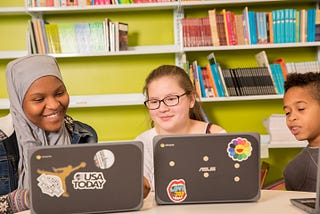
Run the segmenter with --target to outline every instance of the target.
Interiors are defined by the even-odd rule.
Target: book
[[[41,27],[40,19],[33,19],[32,21],[34,29],[36,41],[37,47],[38,52],[36,52],[40,54],[44,54],[46,53],[46,49],[45,47],[43,35]]]
[[[222,73],[222,74],[226,87],[229,96],[236,96],[238,95],[237,92],[235,84],[231,73],[231,69],[227,68],[223,68],[221,69]]]
[[[267,29],[266,14],[263,12],[256,12],[255,15],[256,15],[257,31],[257,43],[260,44],[266,44],[267,42]]]
[[[279,58],[277,59],[276,59],[272,62],[275,64],[280,64],[282,72],[284,79],[285,80],[286,80],[288,71],[287,70],[285,62],[283,58]]]
[[[110,20],[109,18],[105,18],[104,26],[105,28],[105,48],[108,53],[110,50],[110,28],[109,30],[110,25],[109,24]]]
[[[182,37],[183,47],[189,47],[189,39],[190,37],[188,27],[188,19],[184,18],[181,19],[182,31]]]
[[[267,30],[267,43],[271,43],[270,44],[274,43],[274,34],[273,27],[272,12],[266,12],[266,16],[267,26],[266,24]]]
[[[28,28],[30,40],[31,53],[34,54],[38,53],[37,44],[35,32],[34,26],[32,21],[30,20],[28,20]]]
[[[307,42],[313,42],[315,41],[316,23],[316,11],[313,7],[312,9],[308,9],[307,12]]]
[[[211,37],[213,46],[218,46],[220,45],[218,33],[217,26],[216,15],[216,11],[214,8],[213,10],[209,10],[208,12],[210,27],[211,33]]]
[[[207,69],[207,67],[202,67],[200,68],[201,70],[204,86],[205,92],[205,97],[209,98],[211,97],[215,97],[214,93],[213,84],[212,86],[209,78],[209,73]]]
[[[224,18],[223,14],[219,13],[216,13],[216,16],[217,30],[219,38],[220,46],[224,46],[228,44],[227,41],[226,33],[225,29]]]
[[[197,65],[197,67],[194,67],[198,75],[200,87],[201,96],[202,98],[206,98],[207,96],[206,92],[205,81],[203,76],[202,69],[200,65]]]
[[[279,94],[284,94],[284,79],[281,68],[280,64],[270,64],[270,69],[272,73],[272,75],[276,84],[277,92]]]
[[[49,53],[53,53],[53,54],[57,53],[61,53],[61,49],[59,36],[59,32],[58,25],[53,23],[54,24],[45,24],[47,40],[48,40],[49,52]]]
[[[78,47],[77,45],[75,31],[74,24],[70,23],[60,23],[58,24],[59,36],[60,44],[62,53],[78,53]]]
[[[269,171],[270,166],[269,163],[268,163],[264,161],[263,160],[260,168],[261,169],[260,172],[261,173],[260,176],[260,188],[263,188],[265,179],[266,179],[267,175]]]
[[[223,97],[225,96],[224,89],[220,76],[218,68],[219,64],[211,64],[210,62],[210,69],[212,73],[213,77],[216,87],[218,94],[219,97]]]
[[[45,21],[43,20],[45,19],[39,19],[41,31],[41,35],[43,42],[44,49],[45,53],[49,53],[49,49],[47,37],[46,31],[45,24],[49,24]]]
[[[271,190],[286,190],[285,186],[285,182],[284,179],[282,179],[275,181],[275,182],[268,185],[264,185],[262,188],[262,189]]]
[[[257,29],[256,22],[257,24],[255,13],[257,12],[253,11],[248,11],[248,15],[250,28],[250,41],[251,43],[249,44],[255,44],[259,43],[257,41]]]
[[[221,13],[223,17],[224,29],[226,41],[226,45],[230,45],[231,39],[231,29],[229,17],[229,12],[227,15],[227,11],[224,9],[222,9]]]
[[[245,7],[243,10],[242,14],[243,24],[244,32],[244,36],[245,44],[247,45],[251,44],[250,27],[249,18],[249,14],[248,7]]]
[[[119,49],[120,51],[124,50],[128,50],[128,24],[126,23],[121,22],[117,22],[118,26],[118,28],[119,34],[118,32],[119,40]]]
[[[200,79],[198,71],[198,63],[196,60],[192,62],[192,70],[195,87],[197,95],[197,96],[201,98],[202,96],[200,81]]]
[[[296,23],[295,30],[295,37],[296,35],[295,41],[297,42],[301,42],[300,37],[300,33],[301,35],[300,30],[301,26],[300,21],[301,23],[301,17],[300,10],[296,10],[296,20],[295,25]]]
[[[106,42],[105,35],[105,29],[104,22],[91,22],[90,24],[89,22],[90,35],[90,39],[89,44],[90,48],[90,52],[104,52],[106,51],[106,47],[105,40]]]
[[[217,87],[216,87],[214,79],[210,66],[209,62],[206,66],[206,67],[208,74],[209,81],[211,86],[213,90],[213,95],[214,97],[218,97]]]
[[[212,41],[212,37],[211,33],[209,17],[207,16],[208,17],[204,17],[200,18],[201,22],[201,36],[202,40],[201,38],[202,43],[201,46],[211,46],[213,45]]]
[[[235,17],[235,26],[237,38],[237,44],[240,45],[244,45],[246,44],[245,41],[244,33],[243,20],[242,14],[236,14]]]
[[[183,34],[184,46],[187,47],[196,47],[201,46],[203,45],[202,36],[202,19],[200,18],[195,18],[191,17],[189,18],[184,18],[181,20],[183,27],[182,25]]]
[[[259,67],[265,67],[267,68],[271,78],[273,84],[277,94],[278,93],[279,93],[277,85],[276,76],[274,76],[272,71],[270,67],[266,52],[264,51],[262,51],[260,52],[255,55],[255,57]]]
[[[217,67],[219,78],[221,82],[223,94],[223,96],[229,96],[229,94],[227,90],[225,82],[223,78],[222,71],[222,69],[219,63],[217,63]]]
[[[315,17],[316,15],[315,24],[315,41],[320,41],[320,11],[318,8],[316,11]]]
[[[306,42],[307,34],[307,26],[306,21],[307,19],[306,14],[306,10],[304,9],[303,8],[300,12],[300,42]]]
[[[89,53],[91,52],[90,47],[90,32],[89,23],[75,23],[74,25],[76,41],[77,41],[77,46],[80,53]]]
[[[109,37],[110,51],[113,52],[116,50],[115,39],[115,24],[113,22],[109,21],[108,24],[109,22]]]
[[[230,45],[237,45],[238,43],[238,38],[236,29],[236,25],[235,16],[234,12],[230,12],[229,11],[228,16],[230,20],[230,26],[231,36]]]

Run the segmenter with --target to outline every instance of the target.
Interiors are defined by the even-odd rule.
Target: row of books
[[[142,3],[166,2],[170,2],[174,0],[30,0],[28,5],[30,6],[28,7],[57,7],[74,6],[78,6],[97,5],[109,5],[113,4],[114,5],[123,4]]]
[[[298,62],[292,63],[294,62],[285,63],[288,74],[291,73],[298,73],[315,72],[320,72],[320,62],[318,61],[313,61],[309,62]]]
[[[300,62],[295,62],[285,63],[283,58],[274,59],[270,65],[265,51],[261,51],[255,55],[258,67],[240,68],[222,68],[219,63],[217,63],[213,52],[207,56],[208,62],[205,66],[200,66],[196,60],[190,64],[186,59],[185,62],[184,67],[195,87],[197,93],[200,98],[225,97],[232,96],[268,95],[273,94],[284,94],[284,83],[288,74],[295,72],[299,73],[310,72],[320,72],[320,61]]]
[[[293,73],[299,73],[316,72],[320,72],[320,62],[318,61],[295,62],[287,62],[287,64],[283,58],[279,58],[275,60],[274,59],[272,64],[269,64],[268,58],[266,53],[265,51],[261,51],[255,55],[256,60],[258,64],[258,66],[263,67],[267,67],[272,75],[275,86],[278,93],[279,94],[284,94],[284,88],[283,86],[288,74]]]
[[[184,47],[211,46],[247,45],[258,44],[286,43],[303,42],[309,42],[320,41],[320,10],[313,9],[288,9],[274,10],[270,12],[263,12],[249,11],[246,6],[241,14],[235,14],[234,12],[223,9],[219,13],[216,9],[208,10],[208,16],[199,18],[191,17],[186,17],[181,19]]]
[[[204,66],[199,65],[195,59],[190,65],[187,60],[184,67],[195,87],[197,93],[199,97],[204,98],[238,96],[263,95],[278,94],[284,94],[283,88],[284,77],[281,64],[276,63],[269,67],[265,66],[242,68],[222,68],[219,63],[216,62],[214,53],[210,53],[207,57],[209,62]]]
[[[62,24],[47,23],[42,19],[37,19],[29,20],[30,47],[29,49],[31,53],[38,53],[42,54],[53,53],[51,54],[60,53],[103,53],[113,51],[120,51],[128,49],[128,24],[120,22],[111,22],[109,18],[106,18],[104,22],[78,23],[60,23]]]

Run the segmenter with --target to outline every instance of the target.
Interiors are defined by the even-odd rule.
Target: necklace
[[[309,150],[309,148],[306,149],[308,154],[309,154],[309,156],[314,164],[315,164],[315,165],[318,169],[318,164],[317,163],[314,159],[312,155]]]

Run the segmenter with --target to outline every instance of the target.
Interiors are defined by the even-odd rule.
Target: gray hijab
[[[6,75],[7,87],[10,104],[10,112],[12,116],[14,128],[17,136],[20,157],[18,170],[19,174],[19,184],[18,188],[29,188],[28,157],[28,148],[39,146],[70,144],[71,140],[64,123],[63,124],[61,129],[57,132],[48,132],[36,126],[26,117],[22,107],[24,97],[31,84],[38,79],[44,76],[54,76],[63,81],[57,62],[53,57],[46,55],[32,55],[20,58],[19,58],[10,62],[7,66]]]

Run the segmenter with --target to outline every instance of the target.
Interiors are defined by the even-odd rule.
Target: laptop
[[[198,203],[240,202],[246,202],[257,201],[260,197],[260,135],[257,133],[248,133],[205,134],[195,135],[170,135],[156,136],[153,141],[154,145],[154,165],[155,187],[155,197],[157,204],[175,204]]]
[[[116,141],[114,142],[105,142],[90,144],[75,144],[63,146],[59,146],[37,147],[32,149],[29,156],[30,166],[30,187],[31,213],[100,213],[124,211],[138,210],[142,207],[143,201],[143,144],[139,141]]]
[[[319,214],[320,212],[320,169],[318,166],[317,175],[317,181],[316,194],[316,198],[296,198],[290,199],[290,202],[295,206],[309,213],[314,214]],[[319,150],[318,159],[318,163],[320,163],[320,148]]]

